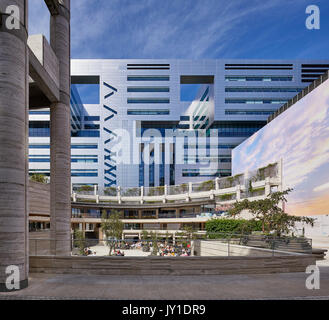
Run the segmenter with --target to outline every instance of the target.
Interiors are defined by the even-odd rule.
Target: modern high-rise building
[[[71,146],[72,182],[75,186],[88,185],[97,185],[100,189],[116,187],[130,188],[141,186],[149,187],[178,184],[208,180],[213,177],[231,176],[231,150],[265,125],[269,116],[329,68],[329,60],[187,60],[72,60],[71,65],[72,92],[71,99],[72,133]],[[49,110],[30,111],[30,128],[29,149],[30,173],[42,173],[49,176],[50,159],[49,138]]]

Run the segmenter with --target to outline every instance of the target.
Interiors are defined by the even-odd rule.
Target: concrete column
[[[166,199],[168,194],[168,185],[165,185],[164,188],[164,192],[163,203],[166,203]]]
[[[271,192],[271,188],[270,179],[271,178],[267,177],[265,179],[265,196],[268,196]]]
[[[236,201],[240,201],[241,199],[241,185],[237,185],[236,188]]]
[[[121,188],[119,185],[117,188],[117,196],[118,204],[121,204]]]
[[[101,227],[99,227],[98,231],[98,235],[99,241],[102,241],[103,239],[103,232]]]
[[[6,291],[11,289],[5,286],[7,277],[6,268],[13,265],[17,267],[19,271],[16,287],[10,290],[20,290],[28,286],[28,208],[27,198],[28,186],[28,101],[29,96],[28,85],[28,72],[29,68],[27,46],[27,1],[19,0],[0,0],[0,7],[0,291]],[[9,5],[15,5],[19,10],[19,20],[10,16],[13,12],[6,13]],[[13,270],[7,270],[11,274]]]
[[[51,233],[51,237],[56,240],[56,255],[70,255],[71,248],[70,239],[70,226],[71,210],[70,195],[71,173],[71,151],[70,147],[71,141],[70,114],[70,0],[63,0],[59,2],[58,10],[53,10],[50,20],[50,44],[58,59],[59,63],[60,102],[51,105],[50,112],[50,134],[51,164],[50,168],[51,176],[51,209],[50,213]]]
[[[140,200],[141,198],[140,203],[143,204],[144,200],[143,201],[144,194],[144,186],[141,186],[140,190],[141,192],[141,196]]]
[[[215,190],[219,190],[219,179],[220,178],[216,177],[215,182]]]

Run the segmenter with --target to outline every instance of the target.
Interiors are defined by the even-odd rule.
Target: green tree
[[[152,255],[158,256],[157,255],[159,250],[158,246],[157,235],[155,232],[151,232],[150,237],[151,235],[152,243],[152,248],[153,246]]]
[[[148,240],[149,235],[147,231],[148,230],[143,230],[141,236],[143,241],[144,240]]]
[[[84,249],[86,245],[85,240],[84,232],[78,229],[75,229],[74,232],[74,247],[78,247],[80,255],[84,255]]]
[[[32,174],[30,177],[30,180],[33,181],[41,183],[48,183],[48,179],[45,175],[41,174],[34,173],[36,174]]]
[[[105,210],[103,210],[102,217],[101,226],[102,230],[105,234],[106,238],[106,242],[109,247],[109,255],[112,255],[112,250],[114,250],[118,241],[121,240],[124,227],[124,225],[121,219],[122,219],[122,214],[118,211],[112,211],[108,218],[108,216]]]
[[[302,222],[313,225],[314,223],[314,219],[306,217],[288,215],[278,204],[287,202],[286,195],[294,189],[288,189],[281,192],[274,192],[269,195],[264,199],[252,201],[246,199],[242,200],[244,201],[236,202],[233,206],[229,211],[229,214],[234,217],[240,215],[243,210],[248,210],[252,214],[254,221],[261,221],[262,233],[274,231],[277,236],[280,236],[284,233],[288,233],[294,229],[296,222]]]
[[[193,240],[195,237],[195,230],[192,225],[184,225],[182,229],[183,229],[184,233],[187,237],[188,240]]]

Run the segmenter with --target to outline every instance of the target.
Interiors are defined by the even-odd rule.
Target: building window
[[[169,87],[127,87],[127,92],[168,92],[170,91]]]
[[[180,116],[180,121],[189,121],[190,120],[190,116]]]
[[[76,132],[75,132],[70,136],[75,137],[100,137],[100,132],[97,130],[81,130]]]
[[[44,144],[30,144],[29,147],[31,149],[50,149],[50,145]]]
[[[277,110],[225,110],[225,114],[228,115],[270,115],[276,111]]]
[[[169,115],[170,113],[171,112],[167,109],[128,109],[127,111],[127,115]]]
[[[226,76],[225,79],[225,81],[271,81],[292,81],[294,77],[290,76]]]
[[[141,104],[139,103],[148,104],[156,104],[160,103],[162,104],[166,104],[170,103],[170,99],[168,98],[128,98],[127,101],[128,104]]]
[[[144,186],[144,162],[143,157],[144,149],[144,145],[142,142],[140,145],[140,151],[139,149],[140,154],[139,171],[139,187]]]
[[[284,104],[288,102],[288,100],[274,99],[225,99],[225,103],[228,104]]]
[[[100,117],[98,116],[85,116],[84,119],[84,121],[100,121]]]
[[[30,121],[29,124],[29,136],[32,137],[49,137],[50,135],[50,126],[49,121]]]
[[[50,111],[29,111],[29,115],[50,115]]]
[[[302,88],[294,88],[270,87],[262,87],[264,88],[258,87],[260,88],[252,87],[226,87],[225,90],[225,92],[292,92],[297,93],[302,91],[304,89]]]
[[[76,92],[78,95],[81,103],[84,104],[99,104],[100,102],[100,80],[99,76],[71,76],[71,82],[72,92]]]
[[[130,81],[169,81],[170,79],[170,77],[168,76],[157,75],[157,76],[148,75],[142,76],[143,75],[139,75],[137,76],[127,76],[127,80]]]
[[[100,128],[100,125],[98,124],[85,124],[84,127],[84,129],[89,130],[95,130]]]
[[[98,145],[96,144],[72,144],[71,147],[71,149],[97,149],[98,147]]]
[[[154,143],[151,143],[150,145],[149,162],[149,187],[154,187],[155,185],[155,162],[154,164],[155,148],[154,150],[155,146]]]
[[[96,169],[72,169],[71,172],[71,176],[74,177],[97,177],[98,175],[98,170]]]

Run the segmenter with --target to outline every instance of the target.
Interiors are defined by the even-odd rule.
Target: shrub
[[[36,174],[32,174],[30,177],[30,180],[33,181],[41,183],[48,183],[48,179],[45,175],[41,174],[34,173]]]
[[[82,192],[93,191],[94,189],[95,188],[89,185],[84,185],[80,186],[77,190],[78,192]]]
[[[238,234],[249,234],[254,231],[262,231],[262,226],[260,221],[253,220],[239,219],[228,219],[218,218],[220,219],[215,218],[210,220],[206,222],[205,228],[210,239],[211,238],[216,238],[225,237],[225,234],[231,234],[229,233]]]
[[[221,201],[225,201],[232,200],[234,195],[235,194],[222,194],[224,195],[220,195],[219,197]]]

